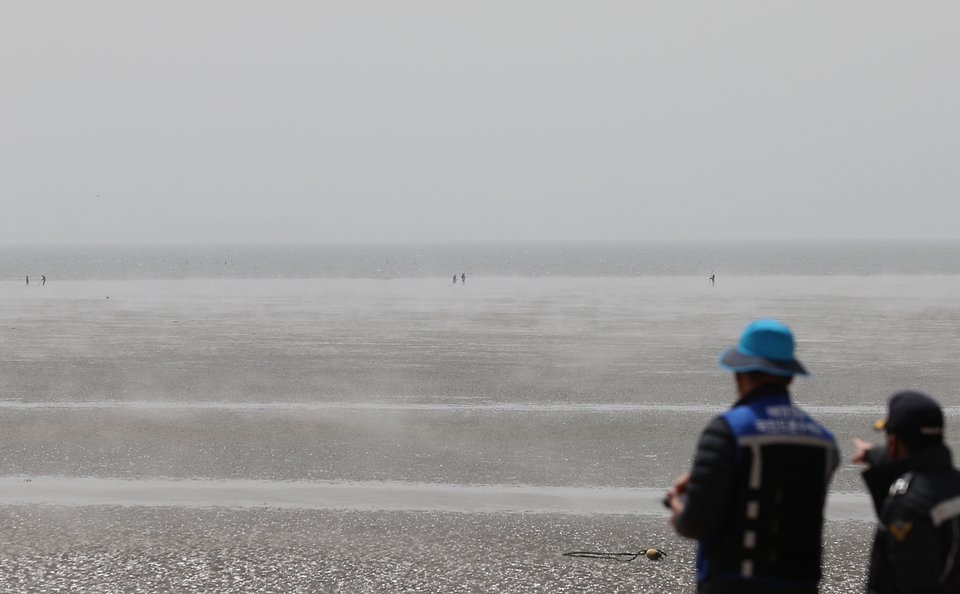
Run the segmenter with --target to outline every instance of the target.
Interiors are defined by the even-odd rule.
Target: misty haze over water
[[[44,275],[50,280],[232,278],[376,278],[445,277],[457,273],[495,277],[524,276],[694,276],[716,273],[718,277],[766,275],[960,275],[960,241],[862,241],[858,242],[626,242],[436,243],[248,244],[225,245],[0,246],[0,278],[12,280]]]

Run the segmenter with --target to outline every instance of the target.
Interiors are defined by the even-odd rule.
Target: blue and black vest
[[[722,415],[732,430],[736,443],[736,458],[733,496],[726,522],[718,535],[700,543],[697,559],[697,576],[700,581],[715,577],[772,582],[816,582],[820,580],[821,540],[824,505],[828,483],[837,463],[837,448],[832,434],[791,403],[787,393],[778,391],[732,408]]]

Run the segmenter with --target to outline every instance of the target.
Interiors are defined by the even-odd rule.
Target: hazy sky
[[[348,2],[5,2],[0,15],[0,243],[101,242],[415,240],[547,240],[960,238],[960,2],[490,2]]]

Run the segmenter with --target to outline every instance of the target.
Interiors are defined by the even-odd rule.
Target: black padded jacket
[[[731,539],[741,538],[735,509],[745,487],[745,469],[738,459],[738,442],[732,428],[722,415],[712,420],[701,435],[684,500],[686,504],[684,511],[677,516],[675,526],[679,534],[700,541],[700,555],[709,559],[711,568],[698,577],[698,592],[817,592],[816,583],[764,583],[760,581],[732,580],[716,573],[723,570],[725,553],[721,547]],[[834,445],[828,456],[827,468],[813,469],[811,481],[821,481],[813,497],[820,497],[813,505],[821,505],[825,486],[823,482],[824,469],[828,477],[836,467],[839,455]],[[758,400],[785,391],[782,387],[765,386],[745,395],[735,406]],[[819,576],[819,525],[817,525],[811,558],[814,572]],[[799,469],[803,475],[807,469]]]
[[[942,445],[915,452],[895,460],[888,459],[882,447],[872,448],[866,456],[869,467],[863,474],[880,520],[874,541],[867,590],[869,594],[960,593],[960,472],[953,467],[949,448]]]

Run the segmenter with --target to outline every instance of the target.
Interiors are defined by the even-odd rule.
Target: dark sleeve
[[[867,451],[864,456],[867,463],[870,467],[875,467],[884,465],[887,460],[886,448],[882,445],[878,445]]]
[[[883,511],[882,522],[887,554],[886,561],[896,582],[895,591],[905,594],[940,593],[939,577],[942,570],[941,563],[940,544],[934,527],[928,515],[919,513],[902,504],[903,498],[894,496],[888,499]]]
[[[677,532],[683,536],[701,540],[717,533],[725,519],[733,495],[736,448],[735,438],[727,422],[721,417],[716,417],[706,428],[700,438],[684,500],[685,506],[684,510],[676,519],[675,525]]]
[[[882,446],[875,446],[864,455],[868,465],[867,470],[863,471],[862,475],[872,498],[877,517],[881,517],[882,509],[892,483],[905,472],[903,465],[892,464],[886,454],[886,448]]]

